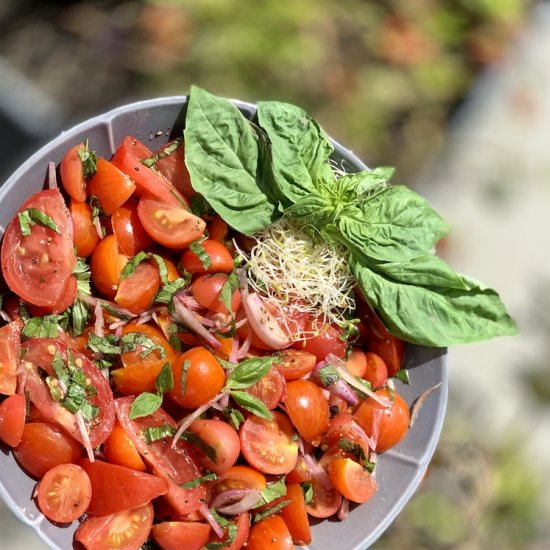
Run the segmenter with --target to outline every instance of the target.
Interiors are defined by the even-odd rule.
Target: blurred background
[[[542,1],[496,0],[303,0],[299,2],[216,0],[52,1],[0,0],[0,181],[5,180],[16,166],[51,137],[88,117],[137,99],[185,94],[193,82],[216,94],[248,100],[275,99],[297,103],[313,115],[333,137],[351,148],[370,166],[388,164],[398,167],[394,182],[408,183],[428,198],[453,227],[439,251],[459,271],[470,274],[497,289],[518,323],[521,335],[449,350],[450,400],[441,442],[421,489],[374,549],[550,549],[550,368],[550,259],[550,146],[550,4]],[[0,504],[2,548],[34,550],[46,546]]]

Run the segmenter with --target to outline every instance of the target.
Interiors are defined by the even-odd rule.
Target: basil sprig
[[[162,406],[163,394],[173,389],[174,382],[172,370],[169,363],[165,363],[155,381],[155,386],[158,391],[154,393],[148,392],[144,392],[137,396],[131,406],[129,414],[130,419],[134,419],[151,415],[155,412]]]
[[[199,87],[192,87],[186,114],[185,141],[185,159],[190,173],[192,186],[230,226],[247,235],[252,235],[284,215],[293,219],[305,228],[315,228],[315,238],[321,238],[329,244],[339,243],[345,246],[350,269],[364,298],[378,313],[391,333],[407,341],[427,346],[442,347],[517,333],[515,325],[495,291],[456,272],[433,252],[433,247],[448,231],[447,225],[425,200],[405,186],[387,184],[393,172],[389,167],[337,176],[330,167],[329,160],[333,152],[332,144],[317,122],[296,106],[279,102],[259,102],[255,121],[249,121],[230,101],[215,97]]]

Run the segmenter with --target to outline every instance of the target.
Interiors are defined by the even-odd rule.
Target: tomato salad
[[[85,517],[74,537],[87,548],[140,548],[147,539],[164,548],[241,548],[264,548],[276,537],[278,549],[311,542],[309,518],[344,517],[350,502],[363,503],[375,495],[377,484],[373,472],[377,454],[395,445],[408,432],[409,408],[387,381],[400,370],[404,343],[390,335],[364,304],[362,321],[330,322],[326,316],[295,312],[292,319],[248,283],[246,258],[256,243],[232,230],[220,217],[207,210],[199,217],[187,206],[200,198],[191,192],[179,141],[168,145],[168,154],[155,153],[129,135],[110,159],[97,158],[84,142],[69,151],[59,166],[61,189],[51,179],[49,188],[28,198],[8,226],[2,245],[2,271],[10,292],[4,293],[0,389],[6,397],[0,405],[0,439],[12,448],[20,467],[39,480],[35,493],[39,509],[53,522],[66,523]],[[154,169],[141,161],[158,157]]]
[[[0,260],[7,291],[2,295],[0,345],[0,440],[12,449],[19,466],[38,481],[34,495],[39,508],[50,521],[61,524],[79,520],[74,540],[90,550],[149,547],[199,549],[283,549],[311,543],[310,518],[345,518],[351,506],[367,502],[377,492],[376,456],[403,440],[416,414],[394,388],[393,378],[408,379],[402,367],[405,345],[402,334],[421,344],[436,338],[440,346],[462,339],[493,335],[514,330],[493,290],[476,299],[479,287],[438,265],[438,278],[454,288],[443,292],[438,307],[469,307],[470,299],[480,302],[466,325],[455,315],[406,327],[383,299],[375,314],[378,284],[364,285],[375,270],[394,270],[396,277],[403,277],[405,266],[394,261],[402,252],[422,279],[415,289],[432,294],[439,288],[422,269],[440,260],[419,256],[441,233],[440,220],[417,198],[385,186],[386,171],[371,171],[348,177],[328,162],[332,147],[314,122],[290,105],[264,104],[258,122],[268,131],[273,170],[263,177],[277,184],[266,194],[258,186],[260,132],[232,106],[194,87],[189,104],[185,134],[154,152],[133,136],[124,137],[111,159],[97,157],[89,143],[75,143],[58,166],[49,163],[47,188],[27,198],[5,230]],[[321,202],[338,188],[334,201],[352,197],[351,190],[367,205],[383,196],[413,202],[430,220],[430,228],[412,228],[410,249],[399,232],[399,248],[388,247],[388,225],[379,249],[374,235],[367,255],[357,244],[366,235],[343,221],[339,230],[333,223],[345,209],[339,206],[329,215]],[[312,157],[306,172],[286,154],[294,145],[307,143]],[[268,117],[278,110],[287,114],[278,121],[290,121],[284,144]],[[400,232],[404,219],[394,203],[390,210],[401,217],[394,230]],[[296,183],[289,187],[282,180],[294,169]],[[276,174],[276,155],[289,163]],[[391,334],[378,314],[391,322]],[[380,221],[386,207],[377,203]],[[314,224],[313,212],[325,219]],[[209,111],[219,116],[202,120]],[[220,126],[210,135],[214,119]]]

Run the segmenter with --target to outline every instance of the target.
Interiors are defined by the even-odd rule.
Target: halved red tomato
[[[343,332],[337,325],[323,323],[322,320],[310,318],[305,324],[304,331],[306,335],[306,339],[298,342],[294,345],[295,348],[306,351],[315,355],[318,361],[324,360],[330,352],[338,357],[344,358],[346,352],[347,344],[342,338]]]
[[[207,524],[196,522],[171,521],[167,522],[162,522],[153,526],[152,531],[153,538],[163,550],[200,550],[208,542],[210,535],[211,527]]]
[[[79,150],[85,150],[85,143],[81,143],[72,147],[65,155],[60,164],[59,171],[60,169],[61,182],[65,190],[71,197],[80,202],[86,201],[86,182],[84,176],[84,170],[82,161],[79,154]]]
[[[161,284],[158,267],[151,261],[145,261],[140,263],[132,274],[120,281],[115,297],[115,302],[121,306],[136,314],[142,313],[151,306]]]
[[[92,219],[92,210],[89,204],[85,202],[77,202],[72,198],[69,207],[73,222],[74,230],[73,240],[79,257],[86,257],[91,254],[99,240],[98,234]]]
[[[327,468],[330,480],[338,491],[346,498],[353,502],[359,503],[363,503],[373,497],[377,490],[377,483],[370,473],[362,466],[350,458],[343,458],[336,458],[329,463]]]
[[[171,182],[174,186],[184,197],[189,198],[196,193],[193,188],[190,181],[190,176],[184,161],[184,143],[182,142],[175,150],[159,159],[156,163],[157,170]],[[174,145],[173,140],[160,148],[158,152],[164,151],[165,149]]]
[[[317,363],[317,359],[315,355],[306,351],[293,349],[287,349],[279,352],[277,358],[277,365],[280,369],[284,377],[288,381],[296,380],[305,376],[311,372]]]
[[[26,412],[26,398],[22,393],[9,396],[0,403],[0,440],[12,447],[16,447],[21,441],[25,424]]]
[[[241,449],[244,457],[250,465],[267,474],[280,475],[288,473],[295,467],[298,457],[298,443],[294,440],[292,426],[287,417],[277,411],[273,411],[273,418],[269,420],[252,415],[247,418],[240,428]]]
[[[249,550],[294,550],[294,546],[291,535],[283,519],[277,515],[273,515],[267,517],[256,523],[251,527],[246,547]]]
[[[188,250],[184,252],[181,258],[181,263],[186,271],[193,274],[200,273],[230,273],[234,267],[234,261],[232,256],[227,247],[218,241],[210,239],[206,239],[200,244],[209,259],[209,263],[208,268],[204,266],[201,260],[193,250]]]
[[[97,163],[97,170],[91,179],[88,186],[88,194],[96,197],[99,201],[101,208],[106,215],[112,214],[117,208],[121,206],[130,198],[134,191],[136,186],[127,174],[123,172],[111,162],[103,158],[98,158]]]
[[[138,203],[133,200],[129,200],[113,212],[111,219],[114,234],[121,250],[126,256],[131,257],[135,256],[138,252],[146,250],[151,246],[153,242],[151,238],[144,229],[138,216],[137,207]]]
[[[206,498],[206,487],[202,484],[186,489],[180,485],[196,479],[202,476],[202,470],[191,445],[180,439],[172,449],[171,440],[160,440],[147,444],[143,436],[143,430],[147,428],[156,427],[167,425],[175,429],[177,426],[174,420],[160,408],[152,414],[142,418],[130,419],[129,415],[134,398],[130,397],[125,397],[115,400],[116,411],[119,420],[144,460],[149,464],[155,474],[167,480],[169,487],[168,492],[164,497],[177,515],[184,515],[195,511],[201,506],[201,499]]]
[[[244,546],[249,534],[250,526],[250,514],[246,513],[243,513],[238,516],[236,521],[237,533],[232,542],[224,546],[219,550],[241,550]],[[227,530],[223,539],[219,539],[216,535],[211,540],[211,542],[218,543],[223,542],[227,540]]]
[[[147,196],[161,201],[167,204],[171,204],[180,206],[187,205],[187,202],[172,184],[170,181],[141,162],[154,154],[141,142],[132,136],[126,136],[121,144],[116,151],[112,158],[112,162],[135,182],[137,193],[141,196]]]
[[[16,320],[0,328],[0,393],[7,395],[14,395],[17,385],[17,369],[19,364],[20,354],[20,333],[22,325],[20,320]]]
[[[37,486],[37,500],[39,509],[49,519],[58,523],[69,523],[79,518],[88,508],[92,494],[92,489],[88,475],[80,466],[73,464],[63,464],[53,468],[47,472]]]
[[[68,346],[59,339],[28,339],[21,348],[25,350],[24,363],[27,370],[26,391],[29,395],[30,399],[37,407],[46,419],[61,426],[78,441],[83,443],[83,437],[74,414],[54,400],[46,383],[39,373],[39,368],[43,370],[49,375],[55,375],[52,365],[53,358],[56,353],[60,354],[66,365]],[[113,396],[109,383],[88,357],[75,350],[71,350],[75,366],[82,369],[91,385],[96,391],[95,395],[89,397],[89,402],[93,405],[99,407],[98,415],[88,423],[87,428],[91,446],[95,448],[106,440],[113,428],[115,418]]]
[[[75,541],[81,543],[88,550],[135,550],[141,548],[148,538],[154,520],[154,510],[151,502],[147,504],[106,516],[98,517],[89,517],[77,529],[75,535]]]
[[[72,223],[69,211],[59,190],[49,189],[33,195],[24,202],[18,212],[20,214],[29,209],[34,209],[49,217],[54,222],[58,232],[38,221],[29,227],[30,235],[24,235],[17,214],[9,223],[2,242],[1,254],[3,275],[10,289],[26,302],[45,308],[53,308],[58,302],[67,288],[68,281],[76,264],[76,258],[73,248],[73,236]]]
[[[201,237],[206,226],[204,221],[190,212],[185,206],[143,197],[138,203],[138,212],[139,218],[145,230],[154,241],[169,248],[182,249]]]
[[[109,298],[114,298],[117,291],[121,272],[128,260],[120,251],[118,245],[115,235],[109,235],[101,240],[92,253],[90,260],[91,280],[95,287],[105,296]]]
[[[280,368],[273,366],[260,380],[250,387],[246,388],[246,392],[261,400],[265,404],[267,408],[271,410],[276,408],[281,400],[285,398],[287,386],[285,379]]]
[[[145,504],[157,497],[165,494],[168,490],[168,484],[165,480],[153,475],[130,468],[98,460],[91,462],[84,458],[79,461],[79,465],[88,475],[91,483],[92,493],[88,509],[89,513],[95,515],[108,515]]]

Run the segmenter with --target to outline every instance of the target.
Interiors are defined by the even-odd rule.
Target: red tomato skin
[[[286,474],[295,468],[298,457],[298,443],[292,439],[293,431],[289,420],[281,413],[274,411],[272,420],[267,420],[253,415],[248,417],[241,426],[239,434],[241,443],[241,451],[244,457],[251,466],[267,474],[280,475]]]
[[[97,169],[94,175],[89,182],[88,191],[90,195],[96,196],[99,201],[101,208],[106,215],[111,215],[116,209],[124,204],[132,195],[136,187],[132,180],[113,163],[103,158],[97,158]]]
[[[129,414],[134,398],[130,397],[125,397],[115,400],[116,411],[119,420],[144,460],[156,475],[166,480],[169,486],[168,492],[164,497],[177,515],[183,515],[194,512],[200,507],[201,503],[206,497],[206,487],[202,484],[190,489],[181,488],[180,484],[193,480],[203,475],[202,468],[193,447],[180,439],[173,450],[171,446],[172,441],[170,437],[166,441],[160,440],[148,445],[143,438],[143,429],[167,424],[173,428],[177,428],[176,422],[166,413],[161,409],[146,417],[130,420]]]
[[[59,167],[61,182],[65,190],[71,197],[80,202],[86,201],[86,182],[84,176],[84,171],[81,158],[78,153],[79,148],[84,148],[84,142],[72,147],[65,155],[61,162]]]
[[[6,395],[14,395],[17,385],[17,370],[20,358],[20,331],[22,327],[21,321],[15,320],[0,328],[0,393]]]
[[[27,473],[36,478],[41,478],[50,469],[61,464],[75,463],[81,455],[83,449],[79,443],[54,424],[43,422],[25,424],[21,441],[13,452],[18,463]]]
[[[11,290],[26,302],[45,308],[51,308],[56,305],[66,288],[68,280],[71,276],[76,263],[76,257],[73,250],[73,236],[72,223],[69,211],[59,190],[49,189],[35,194],[28,198],[19,209],[18,213],[29,208],[36,208],[48,214],[57,226],[59,233],[38,223],[30,227],[31,234],[27,236],[22,234],[20,223],[17,214],[10,222],[5,232],[1,247],[2,271],[5,280]]]
[[[195,279],[191,286],[191,292],[196,300],[204,307],[212,311],[228,314],[229,312],[223,301],[219,299],[222,288],[228,279],[227,275],[221,274],[208,274],[202,275]],[[240,292],[237,288],[232,294],[231,307],[233,314],[237,311],[241,302],[241,297]]]
[[[132,257],[142,251],[149,249],[154,242],[143,227],[139,218],[137,208],[137,203],[133,200],[129,200],[113,212],[111,219],[114,234],[121,250],[126,256]]]
[[[179,192],[186,198],[190,198],[196,193],[191,184],[190,176],[184,161],[184,150],[185,144],[182,142],[172,153],[163,157],[156,162],[156,167],[164,177],[166,177]],[[159,153],[174,142],[173,141],[168,143],[159,149]]]
[[[237,524],[237,533],[232,543],[223,547],[223,550],[239,550],[244,547],[249,534],[250,526],[250,514],[246,513],[243,513],[238,516],[236,524]],[[214,535],[211,540],[213,542],[222,542],[218,537]],[[227,538],[227,535],[224,537]]]
[[[287,393],[287,385],[284,377],[279,367],[273,366],[268,373],[253,385],[245,389],[246,392],[261,400],[265,404],[268,409],[272,410],[276,408],[280,401],[284,399]]]
[[[82,437],[74,415],[53,399],[48,387],[38,372],[38,366],[50,375],[54,374],[52,363],[54,355],[57,351],[66,363],[68,346],[59,339],[35,338],[26,341],[22,347],[25,351],[24,362],[27,372],[26,390],[29,394],[31,401],[38,407],[45,418],[59,425],[77,440],[82,443]],[[99,413],[88,429],[91,446],[95,448],[105,441],[113,429],[115,418],[113,394],[108,382],[103,375],[86,355],[71,349],[75,362],[79,362],[86,376],[97,390],[97,394],[89,399],[90,403],[99,407]]]
[[[211,528],[208,524],[195,522],[171,521],[169,522],[164,522],[154,525],[151,532],[156,543],[164,550],[199,550],[209,541]]]
[[[294,550],[294,546],[291,535],[283,519],[277,515],[271,515],[256,523],[251,528],[246,546],[248,550]]]
[[[189,249],[182,254],[181,259],[181,263],[186,271],[193,274],[204,273],[230,273],[234,267],[233,257],[225,245],[215,240],[207,239],[199,243],[210,259],[211,264],[206,269],[197,255],[193,251]]]
[[[150,474],[125,467],[98,460],[91,462],[83,457],[79,462],[79,466],[83,468],[89,476],[92,489],[92,494],[88,512],[93,515],[110,515],[130,508],[134,508],[143,505],[160,496],[166,494],[168,487],[167,481]]]
[[[115,302],[135,314],[139,314],[151,307],[161,283],[158,268],[152,262],[146,261],[139,264],[135,269],[134,273],[120,281],[115,298]]]
[[[57,523],[69,523],[79,518],[87,509],[91,498],[92,490],[89,478],[84,470],[75,464],[62,464],[51,469],[47,472],[39,483],[36,490],[38,507],[47,518]],[[61,492],[58,498],[52,493]]]
[[[0,403],[0,440],[12,447],[16,447],[21,441],[25,424],[26,412],[26,397],[22,394],[15,394],[9,396]]]
[[[302,437],[309,442],[313,441],[325,432],[329,423],[329,410],[328,403],[323,394],[322,390],[314,383],[309,380],[295,380],[287,384],[287,395],[284,401],[290,417],[294,425]]]
[[[306,322],[304,330],[306,336],[306,340],[298,341],[293,347],[296,349],[306,351],[315,355],[318,361],[325,360],[326,356],[331,353],[338,357],[343,359],[346,353],[347,343],[341,339],[342,334],[342,330],[335,325],[317,323],[311,319]],[[307,336],[312,333],[316,334],[313,336]]]
[[[291,502],[281,509],[281,516],[288,528],[295,545],[306,545],[311,543],[312,538],[303,491],[300,485],[296,483],[288,483],[285,499]]]
[[[93,252],[90,259],[91,280],[97,290],[107,298],[112,299],[116,296],[121,272],[128,259],[120,253],[117,241],[115,235],[109,235],[98,243]]]
[[[99,240],[99,236],[92,220],[92,210],[89,204],[85,202],[78,202],[71,198],[71,200],[69,208],[73,222],[74,230],[73,242],[77,250],[77,255],[81,257],[86,257],[91,254]]]
[[[224,473],[236,463],[240,453],[240,440],[237,432],[231,425],[224,421],[215,419],[200,419],[193,422],[189,427],[188,431],[195,433],[208,445],[216,451],[216,462],[205,456],[203,462],[204,466],[209,470],[219,475]]]
[[[117,420],[111,433],[105,442],[103,451],[106,459],[110,463],[128,467],[141,471],[145,471],[146,467],[133,443]]]
[[[359,464],[350,458],[344,457],[337,457],[328,464],[327,469],[329,477],[333,484],[340,492],[343,496],[353,502],[361,504],[371,499],[377,491],[377,483],[370,473]]]
[[[136,550],[142,547],[148,538],[153,523],[154,515],[153,505],[149,503],[143,506],[123,511],[113,515],[96,517],[91,515],[79,526],[75,533],[75,541],[80,544],[87,550]]]

